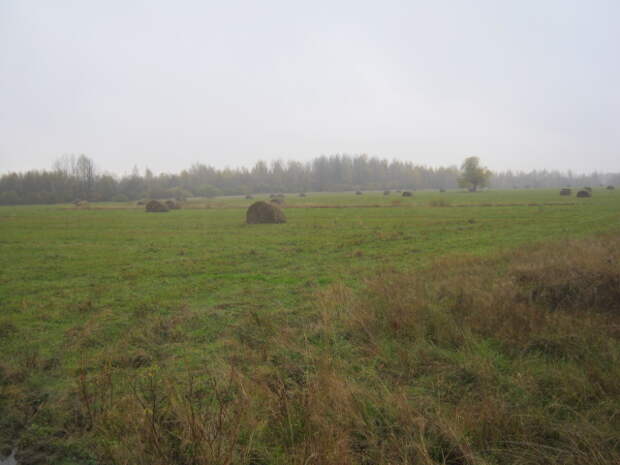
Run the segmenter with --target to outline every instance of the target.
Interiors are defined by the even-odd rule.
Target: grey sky
[[[304,161],[321,154],[364,153],[436,166],[459,164],[466,155],[477,155],[492,169],[572,169],[576,171],[620,171],[620,0],[519,0],[297,1],[43,0],[0,0],[0,172],[49,167],[59,155],[86,153],[100,168],[119,173],[128,172],[134,164],[159,171],[179,171],[197,161],[219,167],[249,165],[260,159],[294,159]]]

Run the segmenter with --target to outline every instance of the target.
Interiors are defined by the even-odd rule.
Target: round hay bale
[[[354,194],[359,195],[363,195],[362,191],[359,190]]]
[[[585,189],[583,190],[578,191],[576,196],[579,198],[588,198],[592,196],[591,192]]]
[[[136,204],[136,205],[141,206],[145,205],[146,203],[147,202],[143,200],[139,200]]]
[[[614,190],[615,188],[615,186],[611,185],[609,185],[605,188],[608,190]]]
[[[174,200],[166,200],[164,203],[169,210],[180,209],[180,205]]]
[[[249,194],[245,196],[245,199],[253,199],[253,196]]]
[[[385,190],[383,193],[384,196],[390,195],[391,193],[391,191],[389,190]]]
[[[442,188],[440,189],[439,190],[440,193],[445,193],[446,191],[447,190]]]
[[[402,191],[402,196],[405,197],[412,197],[412,192],[408,191],[404,191],[403,193]]]
[[[306,193],[302,192],[300,194],[299,192],[299,197],[306,197]]]
[[[257,201],[248,208],[246,215],[246,220],[247,224],[271,224],[286,223],[286,217],[280,208],[273,204],[262,201]]]
[[[560,191],[560,195],[565,196],[570,196],[572,194],[572,190],[569,188],[562,188]]]
[[[146,204],[145,208],[145,212],[168,212],[168,207],[164,203],[157,200],[151,200]]]

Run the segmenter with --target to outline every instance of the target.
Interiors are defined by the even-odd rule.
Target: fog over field
[[[442,0],[330,1],[0,0],[0,465],[620,465],[620,45],[619,0]]]
[[[508,2],[480,0],[474,2],[320,1],[304,3],[268,0],[262,2],[142,1],[123,2],[29,1],[3,0],[0,9],[0,173],[47,168],[62,154],[85,154],[113,173],[129,173],[134,165],[158,172],[176,172],[198,162],[218,167],[252,166],[257,160],[290,159],[306,161],[323,154],[361,153],[434,166],[458,165],[466,155],[480,156],[492,170],[571,169],[576,172],[618,172],[620,104],[618,51],[620,4],[612,0],[581,2],[560,0]]]

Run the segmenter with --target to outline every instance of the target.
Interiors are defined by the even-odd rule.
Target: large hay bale
[[[560,191],[560,195],[565,196],[570,196],[572,194],[572,190],[569,188],[562,188]]]
[[[588,198],[592,196],[591,192],[585,189],[583,190],[578,191],[576,196],[580,198]]]
[[[271,224],[284,223],[286,222],[286,218],[283,212],[278,206],[262,201],[257,201],[248,208],[246,215],[246,222],[249,224]]]
[[[404,191],[402,194],[403,197],[412,197],[412,192],[408,191]]]
[[[391,193],[391,191],[389,190],[385,190],[383,193],[384,196],[390,195]]]
[[[170,199],[164,202],[166,206],[169,210],[179,209],[181,208],[179,203],[174,200],[170,200]]]
[[[300,194],[299,192],[299,197],[306,197],[306,193],[302,192]]]
[[[146,204],[145,208],[145,212],[168,212],[168,208],[163,202],[156,200],[151,200]]]
[[[614,190],[615,188],[615,186],[611,185],[609,185],[605,188],[608,190]]]
[[[363,194],[362,191],[357,190],[355,194],[358,195],[362,195]]]

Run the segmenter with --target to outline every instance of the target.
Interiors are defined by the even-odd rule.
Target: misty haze
[[[620,3],[611,0],[494,2],[489,0],[430,2],[145,1],[3,0],[0,9],[0,465],[509,465],[610,465],[620,463],[620,129]]]

